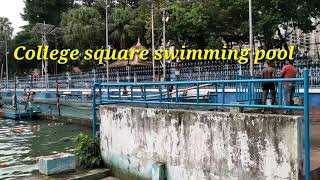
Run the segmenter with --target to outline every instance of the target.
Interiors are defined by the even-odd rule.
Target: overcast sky
[[[12,22],[12,26],[14,29],[14,36],[17,32],[21,31],[21,29],[20,27],[27,24],[27,22],[23,21],[20,14],[23,13],[24,3],[24,1],[22,0],[0,0],[0,17],[5,17],[9,18],[10,22]]]

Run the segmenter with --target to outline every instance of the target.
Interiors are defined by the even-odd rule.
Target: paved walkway
[[[312,108],[310,112],[310,151],[311,155],[310,160],[311,160],[310,164],[311,166],[311,175],[312,179],[320,179],[320,108]],[[303,112],[298,112],[295,114],[303,115]]]
[[[311,121],[310,130],[310,139],[311,157],[311,169],[313,172],[312,174],[314,178],[319,178],[320,180],[320,108],[316,109],[312,109],[310,113],[310,123]]]

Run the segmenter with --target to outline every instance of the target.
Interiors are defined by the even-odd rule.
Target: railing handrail
[[[310,156],[309,123],[309,70],[305,68],[303,74],[303,78],[286,78],[264,79],[252,79],[230,80],[197,81],[180,81],[158,82],[129,82],[113,83],[95,82],[92,87],[93,101],[93,136],[95,139],[96,133],[96,106],[111,103],[134,103],[154,104],[177,105],[211,106],[232,107],[262,108],[288,109],[293,110],[304,110],[304,130],[305,158],[305,168],[306,180],[310,180]],[[278,82],[280,105],[262,105],[252,104],[252,83],[263,83],[266,82]],[[303,82],[303,88],[304,102],[303,106],[282,105],[283,92],[282,94],[283,86],[282,82]],[[249,104],[239,104],[225,103],[225,85],[229,83],[248,83],[247,92],[249,95]],[[214,85],[221,84],[222,92],[221,90],[222,102],[220,103],[203,103],[199,101],[200,93],[199,89],[201,84],[210,84]],[[179,92],[178,85],[192,85],[196,83],[196,102],[179,102]],[[146,86],[158,86],[159,92],[159,99],[153,99],[148,102],[146,91]],[[139,99],[134,101],[133,92],[133,87],[137,86],[141,86],[141,93],[144,95]],[[118,87],[119,99],[112,99],[110,95],[110,88],[115,86]],[[122,99],[121,92],[121,87],[129,86],[130,95],[126,96],[126,99]],[[107,88],[107,99],[103,100],[102,91],[103,86]],[[169,92],[169,85],[176,85],[175,92]],[[169,101],[172,99],[171,94],[175,94],[175,102]],[[98,96],[99,104],[97,101],[96,92],[98,88]],[[244,92],[235,92],[239,94]],[[168,102],[162,100],[168,99]],[[165,85],[165,89],[161,87]]]
[[[108,86],[141,86],[146,85],[150,86],[155,85],[174,85],[193,84],[210,84],[225,83],[223,84],[232,83],[240,83],[259,82],[295,82],[302,81],[305,79],[303,78],[277,78],[273,79],[251,79],[231,80],[222,80],[202,81],[173,81],[153,82],[126,82],[112,83],[114,82],[108,83],[101,83],[97,82],[93,84],[95,85]]]

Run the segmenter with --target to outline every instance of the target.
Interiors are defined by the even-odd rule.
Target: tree
[[[8,39],[9,38],[12,36],[13,31],[12,24],[7,17],[0,17],[0,32],[2,37],[4,38],[5,35]]]
[[[36,49],[38,44],[39,44],[39,39],[35,34],[25,31],[21,31],[13,38],[10,46],[10,49],[14,49],[13,50],[20,46],[26,46],[28,50],[29,49]],[[30,73],[33,69],[38,68],[40,69],[41,64],[36,61],[26,61],[24,60],[20,61],[14,60],[13,53],[11,53],[10,56],[12,63],[13,61],[15,65],[15,69],[17,73],[17,75],[25,75]],[[20,57],[21,57],[25,54],[24,53],[20,51],[18,55]]]
[[[122,49],[130,47],[129,46],[129,37],[131,32],[132,34],[132,24],[135,18],[135,13],[130,7],[126,6],[119,6],[112,9],[110,14],[108,17],[108,23],[110,34],[110,38],[112,42],[114,47]]]
[[[64,41],[69,48],[77,48],[81,50],[84,50],[88,48],[99,48],[104,45],[105,39],[105,24],[98,11],[92,7],[87,7],[83,6],[78,8],[72,9],[62,15],[62,19],[61,26],[63,30],[64,35],[63,36]]]
[[[318,19],[320,16],[320,2],[317,0],[307,0],[303,1],[297,0],[261,0],[259,1],[253,1],[254,22],[255,34],[257,36],[264,42],[264,48],[268,49],[275,47],[282,48],[288,50],[287,39],[292,33],[294,28],[298,28],[307,33],[315,29],[317,23],[312,22],[312,19]]]
[[[12,35],[13,29],[11,26],[12,24],[7,17],[0,17],[0,38],[2,42],[0,42],[1,48],[0,58],[2,61],[2,65],[4,65],[4,61],[3,61],[6,57],[6,53],[8,49],[8,45]],[[9,67],[9,62],[8,65]]]
[[[86,6],[91,6],[97,1],[95,0],[76,0],[76,2]]]
[[[44,21],[48,24],[59,25],[60,23],[61,18],[61,14],[68,9],[73,6],[74,1],[72,0],[25,0],[25,5],[24,12],[22,15],[23,20],[28,21],[29,23],[29,28],[36,24],[37,23],[43,23]]]
[[[169,10],[170,16],[169,14],[170,19],[168,23],[168,30],[169,32],[168,36],[175,40],[180,45],[187,43],[191,47],[206,48],[206,37],[209,35],[207,30],[209,17],[206,12],[206,8],[204,4],[199,1],[195,2],[186,4],[186,3],[182,4],[178,2],[171,5]]]

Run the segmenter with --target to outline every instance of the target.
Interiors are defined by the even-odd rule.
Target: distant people
[[[265,105],[266,103],[267,98],[270,91],[272,98],[271,104],[273,105],[275,104],[276,96],[276,83],[274,82],[263,82],[262,85],[263,95],[262,104]],[[274,66],[272,62],[268,61],[267,65],[268,66],[264,68],[261,73],[262,79],[274,79],[275,77],[275,70]],[[264,110],[263,111],[264,113]]]
[[[80,74],[82,73],[81,69],[78,67],[73,67],[72,70],[73,73]]]
[[[293,106],[294,104],[295,82],[284,82],[283,85],[284,85],[283,89],[284,97],[284,102],[286,106]],[[297,69],[293,66],[293,61],[287,60],[287,65],[284,66],[281,72],[281,77],[284,78],[296,78],[297,73]],[[291,114],[293,112],[291,111],[286,111],[287,114]]]
[[[170,85],[169,88],[169,92],[172,93],[174,89],[174,85]]]
[[[127,86],[124,86],[123,95],[124,96],[128,96],[128,93]]]

